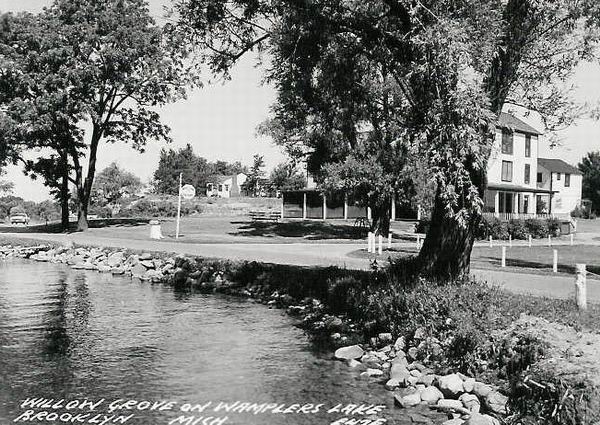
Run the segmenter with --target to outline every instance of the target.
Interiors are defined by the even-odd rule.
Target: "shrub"
[[[547,237],[548,233],[548,220],[544,220],[531,218],[526,220],[525,221],[525,226],[528,234],[529,234],[534,238],[542,238]]]
[[[141,199],[134,203],[133,203],[127,208],[122,209],[118,214],[119,217],[175,217],[177,214],[177,207],[176,203],[166,200],[153,200]],[[197,205],[193,205],[186,203],[182,203],[181,210],[181,215],[189,215],[195,212],[200,212],[200,207]]]
[[[494,239],[508,239],[509,233],[508,224],[504,221],[497,217],[484,217],[480,226],[480,237],[487,239],[490,235]]]
[[[524,219],[511,219],[508,224],[508,232],[512,237],[514,239],[526,239],[528,234]]]
[[[553,236],[560,236],[561,232],[561,222],[559,219],[555,218],[551,218],[547,220],[548,235]]]

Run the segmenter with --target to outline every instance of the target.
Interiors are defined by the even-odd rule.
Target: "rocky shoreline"
[[[334,354],[335,359],[345,362],[365,379],[371,379],[382,383],[393,395],[395,403],[399,408],[412,408],[418,406],[426,406],[448,415],[444,425],[497,425],[507,413],[506,406],[509,399],[497,388],[459,373],[440,374],[419,361],[423,350],[435,355],[436,351],[442,350],[442,344],[434,338],[427,337],[424,330],[417,330],[408,343],[405,335],[394,339],[392,333],[381,333],[366,344],[351,344],[360,340],[360,331],[344,318],[328,315],[321,301],[315,298],[306,297],[300,301],[288,294],[262,287],[260,282],[235,282],[230,275],[227,262],[213,262],[161,253],[137,253],[121,250],[92,247],[55,246],[45,244],[36,246],[10,245],[0,246],[0,258],[18,257],[36,261],[66,264],[74,269],[91,270],[121,276],[126,276],[148,282],[169,284],[178,289],[191,289],[207,293],[223,293],[253,298],[268,305],[287,309],[288,313],[299,317],[304,328],[311,334],[325,335],[331,344],[339,347]]]

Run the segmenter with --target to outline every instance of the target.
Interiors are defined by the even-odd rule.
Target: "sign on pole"
[[[181,188],[181,195],[184,199],[188,200],[194,198],[196,194],[194,186],[187,184]]]

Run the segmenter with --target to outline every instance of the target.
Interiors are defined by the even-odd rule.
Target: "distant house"
[[[563,215],[570,214],[576,207],[581,206],[582,200],[582,173],[575,167],[560,159],[538,158],[537,187],[550,190],[553,194],[547,205],[549,212],[559,215]]]
[[[210,178],[206,188],[206,195],[209,197],[215,197],[228,198],[241,196],[241,188],[247,179],[247,175],[243,173],[227,176],[219,175]]]
[[[484,199],[484,212],[503,218],[530,217],[547,214],[568,216],[573,209],[581,202],[581,173],[574,167],[561,160],[543,158],[539,157],[540,132],[523,121],[508,113],[502,113],[497,124],[496,137],[488,165],[488,185]]]

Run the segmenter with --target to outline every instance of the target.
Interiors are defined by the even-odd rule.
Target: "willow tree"
[[[377,0],[366,2],[347,0],[182,0],[176,5],[181,20],[179,26],[204,53],[204,59],[214,72],[227,74],[241,56],[250,51],[268,52],[272,61],[270,79],[277,85],[289,73],[295,74],[299,85],[318,78],[317,68],[306,67],[306,62],[315,62],[333,48],[333,42],[343,37],[359,47],[361,54],[374,65],[385,67],[397,85],[407,107],[397,111],[396,122],[404,129],[399,140],[409,152],[423,159],[436,184],[431,226],[419,256],[422,272],[440,277],[456,277],[468,272],[475,231],[481,219],[487,166],[499,113],[509,104],[519,105],[540,113],[547,123],[568,121],[571,111],[568,93],[562,88],[581,60],[592,59],[598,41],[599,6],[595,0],[416,0]],[[291,113],[303,104],[292,98],[287,103]]]

